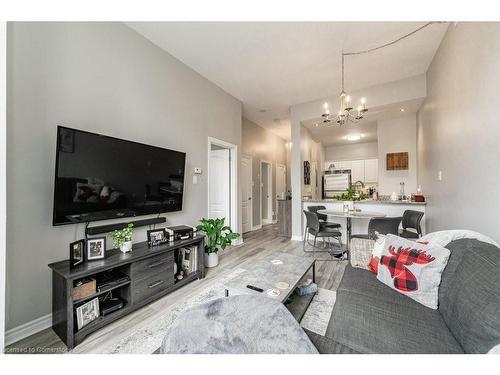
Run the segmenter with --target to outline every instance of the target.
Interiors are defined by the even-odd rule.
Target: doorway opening
[[[209,137],[208,144],[208,217],[213,219],[218,218],[225,218],[225,225],[230,226],[233,231],[238,231],[237,208],[237,146],[224,141]]]
[[[269,224],[273,224],[273,190],[272,167],[272,163],[268,161],[261,160],[260,177],[261,175],[261,219],[262,225]]]
[[[252,200],[253,192],[252,163],[252,158],[246,155],[242,155],[241,162],[241,202],[242,200],[241,209],[241,215],[242,233],[246,233],[253,230],[253,207]]]

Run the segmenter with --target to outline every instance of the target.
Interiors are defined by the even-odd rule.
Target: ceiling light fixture
[[[347,140],[350,141],[357,141],[361,139],[361,134],[357,133],[351,133],[353,134],[348,134],[346,137]]]
[[[342,51],[342,85],[339,99],[340,103],[339,109],[336,115],[331,115],[328,103],[324,103],[324,111],[322,115],[323,119],[323,123],[330,123],[334,121],[340,126],[342,126],[349,122],[356,123],[363,119],[363,115],[368,111],[365,98],[361,98],[360,103],[356,109],[356,111],[353,111],[353,107],[351,101],[351,97],[345,92],[344,85],[344,70],[345,65],[344,62],[345,56],[359,55],[369,53],[392,45],[402,40],[407,38],[430,25],[444,22],[429,22],[424,25],[409,33],[397,39],[379,46],[370,49],[352,52],[346,52]]]

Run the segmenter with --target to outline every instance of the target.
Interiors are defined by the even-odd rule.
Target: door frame
[[[215,138],[208,136],[207,149],[207,218],[210,211],[210,166],[211,146],[214,145],[229,149],[230,161],[230,188],[229,186],[230,194],[230,226],[233,231],[238,232],[240,230],[238,218],[238,209],[237,209],[239,201],[237,188],[238,184],[238,170],[237,166],[238,160],[238,146],[234,144]],[[242,243],[241,236],[234,243]]]
[[[283,167],[285,172],[284,180],[284,184],[285,194],[287,191],[287,172],[286,165],[281,163],[276,163],[276,176],[275,180],[277,180],[278,176],[279,167]],[[278,199],[279,198],[275,197],[276,201],[276,211],[275,213],[277,216],[278,212]],[[276,194],[278,193],[276,190]],[[276,185],[277,187],[277,182]]]
[[[0,175],[2,180],[0,190],[0,279],[0,353],[3,354],[5,348],[6,306],[6,158],[2,158],[0,162]],[[6,89],[5,91],[7,71],[6,65],[7,49],[7,23],[3,21],[0,24],[0,86],[2,91],[0,94],[0,128],[6,129]],[[6,132],[4,130],[2,136],[0,136],[0,153],[6,156]]]
[[[260,160],[260,203],[259,208],[261,225],[268,224],[273,224],[273,211],[272,206],[274,193],[273,195],[273,186],[274,186],[272,177],[273,173],[273,163],[268,160]],[[262,169],[263,164],[268,164],[269,168],[268,175],[268,181],[270,192],[268,200],[268,218],[265,223],[262,217],[263,211],[262,213],[263,195],[263,180],[262,173],[263,167]]]
[[[250,231],[256,230],[254,229],[253,220],[253,203],[254,199],[253,192],[253,160],[252,156],[244,154],[243,154],[241,158],[242,162],[244,158],[250,160],[250,193],[251,197],[250,204]],[[241,230],[243,234],[243,226]]]

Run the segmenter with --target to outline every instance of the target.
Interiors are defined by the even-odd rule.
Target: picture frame
[[[77,323],[77,327],[79,330],[84,327],[88,324],[96,319],[100,317],[99,302],[99,298],[96,297],[90,301],[83,304],[76,308]]]
[[[70,269],[72,269],[83,263],[85,258],[85,241],[86,240],[83,239],[70,243],[69,247],[70,251]]]
[[[103,259],[106,257],[106,237],[96,237],[92,238],[88,238],[86,242],[86,247],[87,261]]]
[[[149,246],[154,246],[162,244],[168,242],[168,235],[165,229],[166,228],[161,228],[157,229],[147,230],[147,241]]]

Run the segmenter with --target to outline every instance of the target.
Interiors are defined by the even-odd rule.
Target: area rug
[[[126,336],[121,338],[105,347],[101,352],[105,354],[148,354],[158,352],[158,349],[166,332],[177,316],[185,310],[195,305],[207,302],[211,300],[223,297],[225,289],[224,284],[241,274],[246,269],[238,268],[226,276],[212,283],[199,293],[184,301],[173,305],[162,315],[153,322],[148,322],[143,326],[139,327]],[[318,292],[312,301],[302,320],[301,325],[305,328],[320,335],[324,335],[326,331],[335,300],[336,292],[319,288]]]

